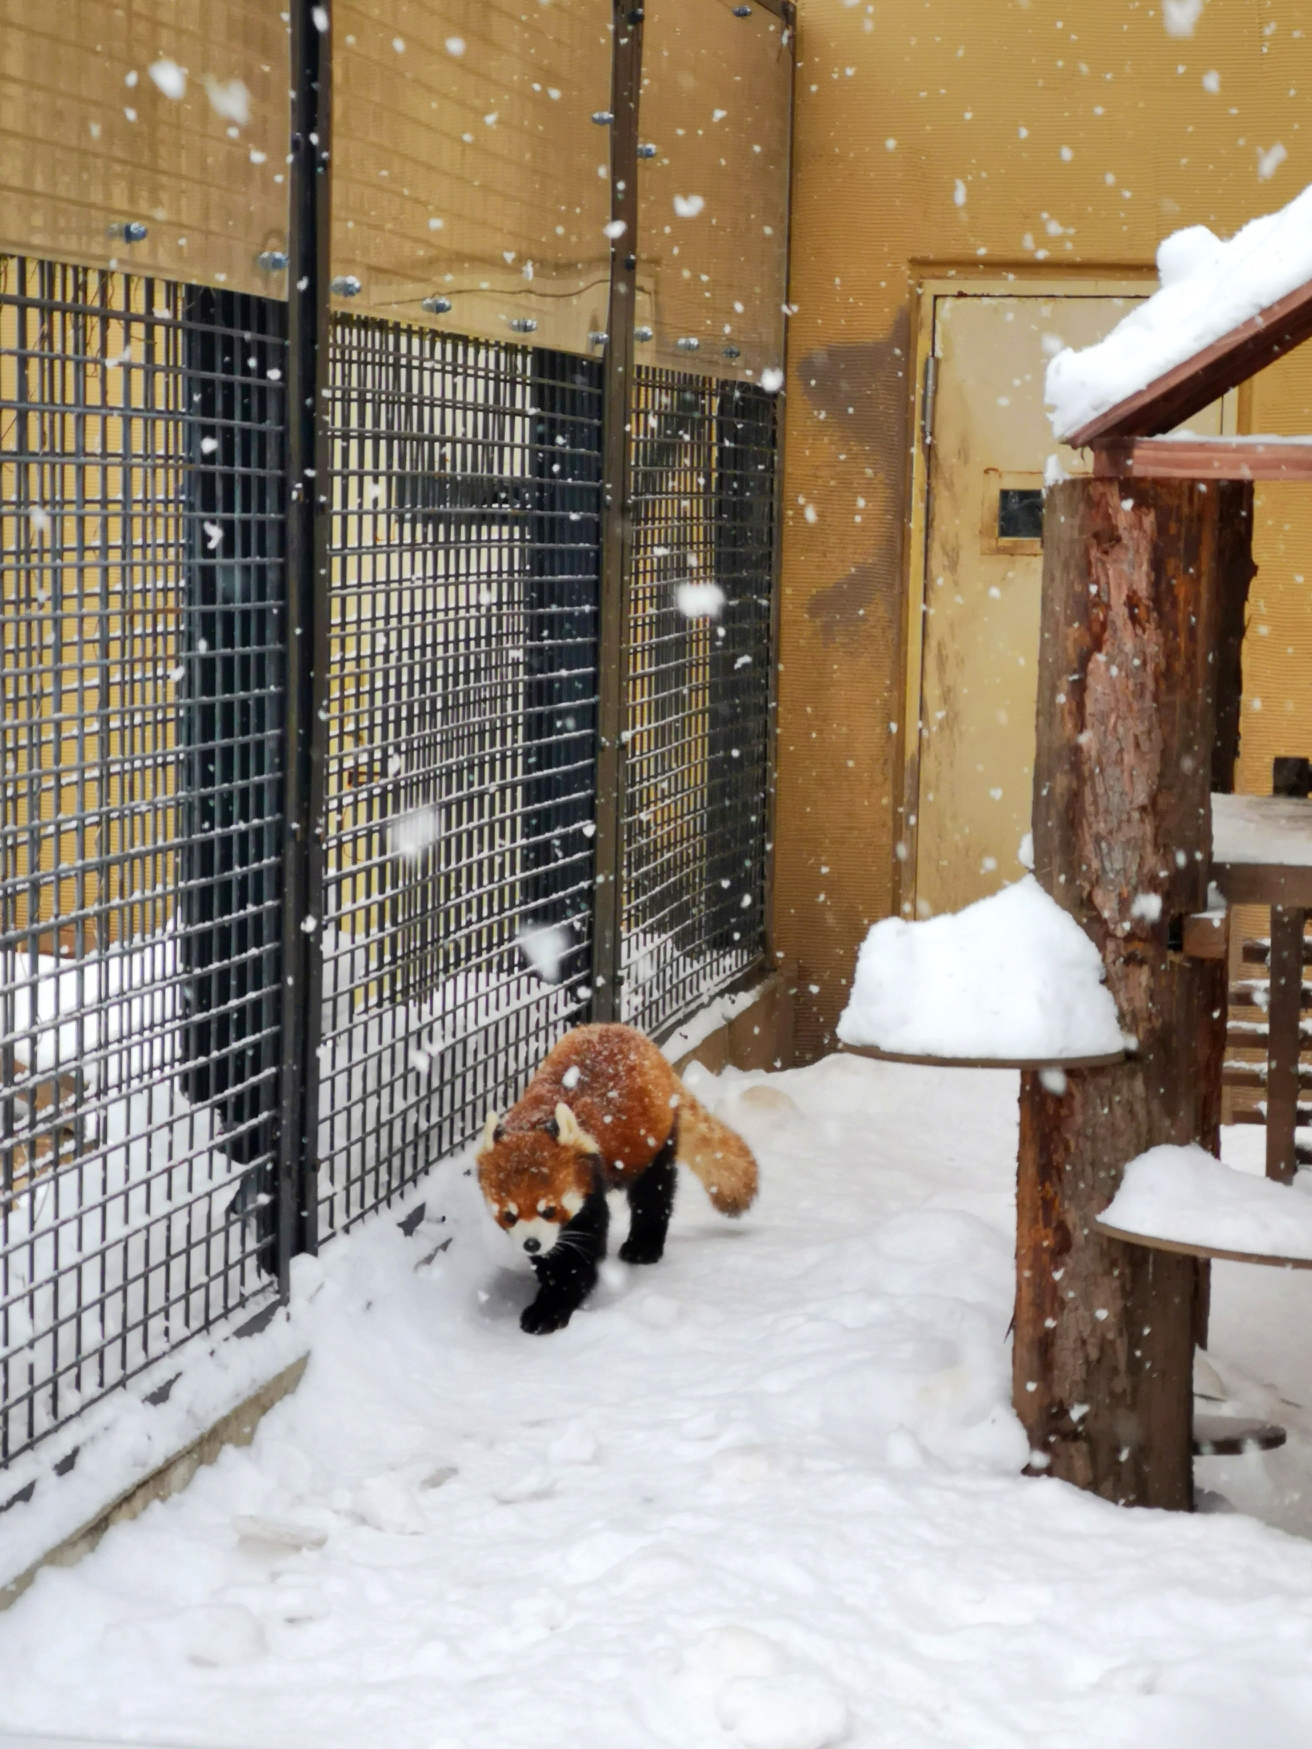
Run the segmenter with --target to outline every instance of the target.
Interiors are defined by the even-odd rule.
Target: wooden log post
[[[1210,785],[1213,793],[1233,794],[1240,747],[1243,686],[1242,655],[1250,588],[1256,569],[1253,558],[1254,487],[1251,481],[1220,481],[1212,488],[1217,496],[1215,727]],[[1200,1144],[1219,1157],[1230,972],[1227,930],[1227,958],[1198,965],[1202,984],[1197,1070],[1201,1103],[1198,1137]],[[1198,1260],[1194,1339],[1197,1347],[1208,1347],[1212,1261]]]
[[[1062,482],[1047,495],[1033,824],[1037,879],[1077,919],[1098,946],[1133,1054],[1116,1067],[1021,1076],[1014,1401],[1035,1455],[1032,1466],[1121,1503],[1187,1509],[1192,1505],[1191,1408],[1197,1273],[1193,1259],[1105,1240],[1092,1230],[1130,1159],[1154,1144],[1213,1140],[1216,1094],[1200,1085],[1220,1068],[1226,1018],[1214,969],[1178,950],[1182,918],[1205,907],[1211,830],[1209,792],[1216,730],[1220,492],[1215,484],[1095,478]]]

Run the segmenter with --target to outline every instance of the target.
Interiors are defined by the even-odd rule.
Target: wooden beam
[[[1312,284],[1310,280],[1083,426],[1061,439],[1074,448],[1091,447],[1111,440],[1156,435],[1169,431],[1312,336]]]
[[[1094,447],[1094,476],[1169,480],[1210,479],[1235,481],[1274,480],[1312,482],[1312,437],[1286,440],[1264,437],[1205,438],[1159,437],[1110,442]]]
[[[1254,488],[1251,482],[1220,482],[1217,487],[1219,527],[1217,561],[1218,626],[1217,631],[1216,740],[1212,751],[1212,792],[1232,793],[1239,750],[1243,687],[1242,658],[1250,585],[1255,572],[1252,550]]]
[[[1188,958],[1226,962],[1229,942],[1229,909],[1221,911],[1209,911],[1187,915],[1183,920],[1183,952]]]
[[[1271,937],[1267,1082],[1266,1176],[1284,1184],[1292,1184],[1297,1170],[1296,1129],[1298,1124],[1301,998],[1303,994],[1303,941],[1307,913],[1301,908],[1271,907]]]
[[[1211,878],[1220,889],[1229,905],[1281,906],[1312,911],[1312,866],[1303,864],[1212,862]]]

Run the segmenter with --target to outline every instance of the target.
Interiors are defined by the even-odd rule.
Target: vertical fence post
[[[624,739],[632,535],[630,419],[632,403],[638,224],[637,156],[643,8],[616,0],[613,10],[611,161],[611,221],[625,228],[611,238],[610,279],[603,403],[603,511],[598,656],[599,660],[592,1019],[609,1022],[620,1017],[622,874],[624,845]]]
[[[323,699],[327,682],[327,597],[330,500],[328,406],[331,49],[329,0],[293,0],[291,24],[292,95],[289,205],[287,635],[285,767],[287,837],[284,855],[282,946],[283,997],[278,1199],[278,1268],[280,1292],[287,1299],[291,1255],[316,1248],[314,1180],[317,1144],[318,1041],[321,1027],[324,751]]]

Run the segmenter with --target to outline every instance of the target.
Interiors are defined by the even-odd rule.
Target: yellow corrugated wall
[[[782,605],[775,948],[798,964],[798,1049],[805,1058],[829,1048],[858,943],[869,924],[892,909],[903,695],[900,655],[906,572],[903,532],[910,453],[908,362],[917,278],[923,275],[1069,275],[1073,285],[1096,274],[1149,269],[1163,234],[1199,222],[1224,233],[1288,200],[1312,179],[1312,5],[1306,0],[1211,0],[1190,39],[1168,36],[1159,5],[1099,0],[912,0],[800,0],[791,236],[791,320]],[[1245,788],[1268,788],[1271,754],[1312,750],[1312,490],[1286,486],[1261,493],[1241,772]],[[1312,430],[1312,352],[1305,350],[1259,383],[1252,398],[1253,429]],[[1266,178],[1258,170],[1278,143],[1286,155]]]

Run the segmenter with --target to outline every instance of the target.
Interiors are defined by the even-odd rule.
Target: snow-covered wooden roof
[[[1158,250],[1160,290],[1130,313],[1103,341],[1077,352],[1067,348],[1053,359],[1047,372],[1047,395],[1056,437],[1075,447],[1115,445],[1168,432],[1312,335],[1312,185],[1280,211],[1253,220],[1226,242],[1201,225],[1168,236]]]

